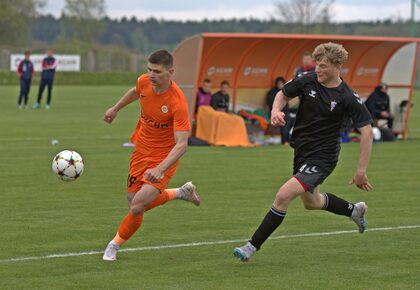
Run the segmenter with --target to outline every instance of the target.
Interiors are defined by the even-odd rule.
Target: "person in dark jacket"
[[[271,118],[271,112],[273,105],[274,100],[277,93],[279,92],[286,82],[284,78],[285,77],[280,76],[275,79],[274,86],[267,92],[266,99],[266,105],[267,105],[270,118]]]
[[[285,115],[286,125],[280,128],[281,136],[281,144],[288,145],[290,141],[290,132],[293,126],[296,113],[296,109],[290,107],[287,102],[282,111]],[[268,108],[269,112],[269,116],[271,120],[271,113],[273,105],[274,100],[277,94],[283,87],[286,82],[284,77],[280,76],[276,78],[274,85],[268,92],[266,98],[266,104]],[[272,127],[271,123],[269,126]]]
[[[229,87],[229,82],[225,80],[221,82],[221,90],[212,95],[211,105],[215,110],[220,111],[228,112],[229,106],[229,102],[230,98],[228,93]]]
[[[46,109],[50,108],[51,99],[52,95],[51,96],[53,83],[56,67],[57,69],[57,61],[53,56],[53,54],[51,50],[47,50],[46,53],[47,53],[47,57],[43,59],[42,66],[42,70],[41,81],[39,89],[37,102],[34,106],[34,108],[40,108],[41,98],[46,85],[48,88],[48,96],[46,105]]]
[[[388,123],[388,128],[391,129],[393,128],[393,122],[394,118],[390,111],[390,98],[387,92],[388,90],[388,85],[385,83],[380,83],[375,89],[369,96],[365,104],[372,116],[373,120],[380,119],[386,119]]]
[[[22,100],[24,103],[24,105],[27,110],[28,106],[28,96],[30,91],[31,83],[32,78],[34,74],[34,66],[32,62],[30,60],[30,51],[28,50],[26,51],[25,52],[25,56],[24,60],[21,61],[18,66],[17,72],[20,79],[20,93],[18,99],[18,108],[21,109],[22,107]]]
[[[295,74],[295,78],[296,77],[306,72],[306,73],[310,72],[314,72],[316,66],[313,60],[312,54],[310,51],[306,51],[303,53],[302,60],[302,66],[298,68]]]

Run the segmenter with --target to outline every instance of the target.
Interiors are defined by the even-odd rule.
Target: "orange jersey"
[[[168,90],[161,94],[155,94],[148,74],[144,74],[138,78],[136,86],[136,91],[139,97],[142,112],[136,132],[134,137],[135,141],[135,150],[139,152],[142,156],[163,160],[175,145],[174,131],[186,131],[190,130],[190,126],[188,108],[188,104],[185,96],[181,90],[173,80]]]

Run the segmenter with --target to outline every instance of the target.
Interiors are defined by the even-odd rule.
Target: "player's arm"
[[[135,86],[126,92],[115,105],[111,107],[105,112],[104,119],[105,122],[110,123],[114,120],[120,110],[129,104],[133,102],[139,98],[137,94]]]
[[[275,99],[273,103],[273,107],[271,113],[271,121],[272,125],[277,126],[283,126],[285,125],[284,114],[282,111],[287,102],[290,100],[287,96],[286,97],[281,89],[276,95]]]
[[[21,61],[18,66],[17,73],[20,79],[22,77],[23,73],[22,68],[23,62]]]
[[[360,152],[358,164],[356,172],[352,179],[351,183],[356,185],[359,188],[363,190],[368,191],[373,189],[372,185],[369,183],[368,178],[366,173],[371,154],[373,140],[372,127],[370,124],[357,129],[361,132],[360,143]]]
[[[170,168],[176,161],[180,159],[182,155],[187,151],[188,143],[189,131],[175,131],[174,136],[176,144],[172,149],[167,156],[157,167],[146,170],[144,175],[146,179],[152,182],[156,182],[164,176],[164,172]]]

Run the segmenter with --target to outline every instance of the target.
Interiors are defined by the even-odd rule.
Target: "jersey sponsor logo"
[[[333,101],[331,101],[331,111],[333,111],[337,104],[337,102]]]
[[[317,92],[313,90],[311,90],[309,94],[309,96],[312,96],[310,97],[315,98],[316,96],[316,94]]]
[[[315,173],[319,172],[318,171],[316,168],[316,166],[311,166],[313,167],[307,167],[304,171],[305,173],[309,175]]]
[[[141,117],[144,121],[145,123],[150,125],[156,128],[169,128],[169,123],[163,123],[157,122],[150,118],[142,114]]]
[[[357,93],[353,92],[353,93],[357,100],[359,104],[363,104],[363,102]]]
[[[164,104],[161,108],[161,110],[163,113],[167,113],[168,111],[168,107],[165,105]]]

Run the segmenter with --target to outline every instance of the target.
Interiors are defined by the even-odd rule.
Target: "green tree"
[[[274,18],[279,20],[282,22],[290,24],[295,24],[295,27],[298,28],[298,32],[302,33],[309,32],[310,25],[315,23],[324,25],[316,27],[319,28],[325,26],[331,22],[334,0],[279,0],[275,2],[275,13]]]
[[[7,45],[21,45],[23,44],[28,45],[31,40],[31,21],[38,15],[39,9],[45,5],[45,0],[1,0],[0,19],[0,44]]]
[[[76,38],[88,42],[97,41],[101,36],[105,30],[106,26],[106,22],[101,20],[106,16],[105,0],[66,0],[62,13],[63,23],[63,32],[66,39]]]

